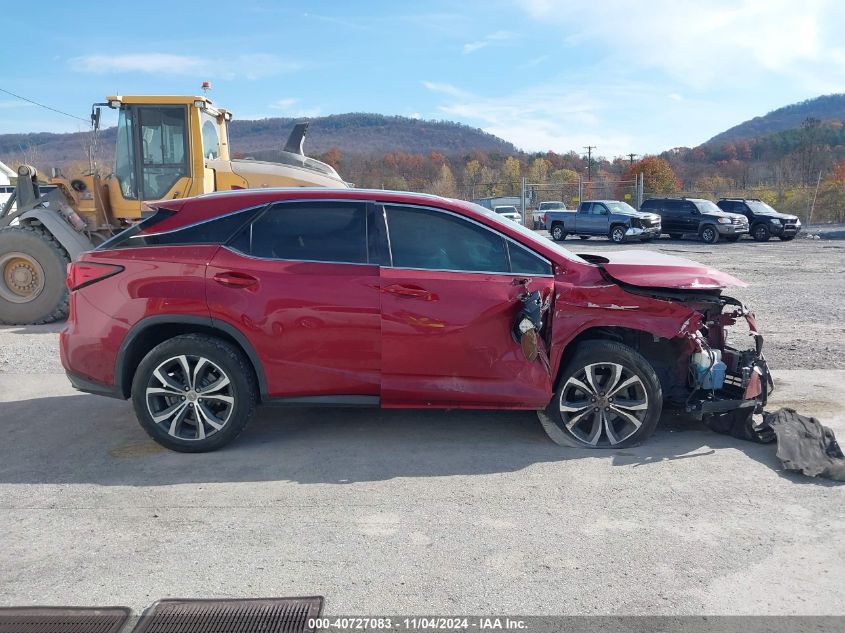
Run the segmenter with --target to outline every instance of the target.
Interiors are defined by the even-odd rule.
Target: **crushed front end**
[[[763,338],[758,330],[754,314],[739,301],[730,297],[720,296],[700,312],[703,316],[697,330],[687,333],[692,349],[688,363],[689,372],[688,379],[689,394],[684,404],[685,410],[703,421],[712,430],[751,440],[764,440],[765,431],[755,428],[752,417],[754,413],[761,413],[773,388],[773,381],[763,353]],[[728,329],[743,322],[747,325],[751,345],[744,350],[728,344]]]

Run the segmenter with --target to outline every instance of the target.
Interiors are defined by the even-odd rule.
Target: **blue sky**
[[[196,94],[203,79],[213,82],[211,97],[241,119],[280,116],[309,116],[361,111],[460,121],[492,132],[527,150],[581,151],[584,145],[596,145],[601,156],[656,152],[676,146],[694,146],[738,122],[800,100],[845,89],[845,3],[823,0],[650,1],[578,0],[457,1],[275,2],[255,0],[188,2],[151,1],[100,5],[90,13],[75,3],[5,3],[0,12],[0,87],[86,118],[91,103],[111,94]],[[19,101],[0,92],[0,133],[35,131],[77,131],[85,124]]]

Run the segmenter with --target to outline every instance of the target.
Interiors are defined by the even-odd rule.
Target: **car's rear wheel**
[[[620,448],[637,444],[651,435],[657,426],[662,409],[662,392],[659,380],[650,363],[639,353],[627,346],[612,341],[588,341],[581,344],[561,373],[556,391],[548,407],[538,415],[546,432],[553,441],[564,446],[595,448]]]
[[[256,400],[256,390],[251,369],[242,352],[229,343],[211,336],[192,334],[170,339],[153,348],[140,363],[133,380],[132,397],[136,414],[142,426],[155,441],[169,449],[182,452],[204,452],[218,449],[236,438],[254,416]]]
[[[754,239],[759,242],[765,242],[769,240],[771,236],[771,233],[767,225],[762,223],[755,225],[752,229],[752,234]]]
[[[625,242],[626,235],[626,231],[625,226],[617,225],[611,228],[609,235],[610,240],[616,243],[621,243]]]
[[[561,224],[554,224],[551,229],[550,233],[554,241],[561,241],[565,240],[567,234]]]
[[[715,226],[708,224],[703,227],[700,232],[700,237],[702,241],[708,244],[715,244],[719,239],[719,233]]]

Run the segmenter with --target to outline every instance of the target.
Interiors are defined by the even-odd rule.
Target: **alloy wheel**
[[[235,404],[233,388],[230,379],[218,365],[203,356],[180,355],[168,359],[158,365],[149,378],[146,389],[146,405],[154,423],[160,426],[172,437],[183,440],[202,440],[222,430],[232,416]]]
[[[605,362],[587,365],[568,379],[562,390],[559,404],[561,419],[565,427],[577,441],[589,446],[611,446],[621,443],[639,430],[648,412],[649,402],[645,386],[639,376],[621,364]]]
[[[620,227],[616,227],[612,232],[612,241],[619,243],[623,242],[625,238],[625,230]]]
[[[702,239],[707,243],[711,243],[715,241],[715,235],[716,235],[715,231],[712,227],[708,227],[703,230],[702,235]]]

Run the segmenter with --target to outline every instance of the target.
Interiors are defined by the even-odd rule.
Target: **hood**
[[[798,216],[777,212],[773,213],[756,213],[755,215],[760,217],[764,217],[773,218],[781,220],[799,220]]]
[[[642,287],[696,290],[718,289],[732,287],[747,287],[746,283],[728,274],[700,263],[683,258],[647,251],[633,250],[608,253],[579,255],[584,259],[601,267],[611,278],[622,283]]]
[[[614,211],[613,214],[616,215],[623,215],[637,218],[642,219],[650,218],[651,219],[660,219],[659,215],[655,213],[646,211]]]

